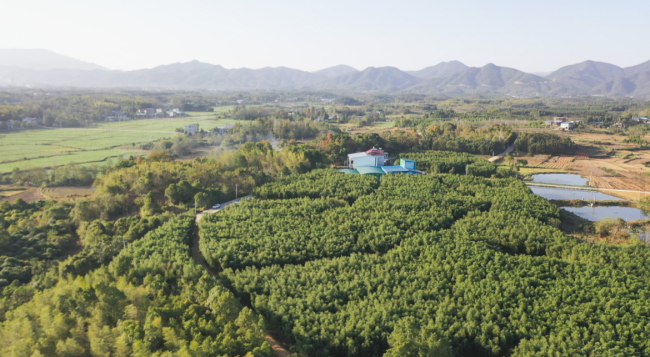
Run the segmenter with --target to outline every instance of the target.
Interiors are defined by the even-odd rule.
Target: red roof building
[[[379,149],[373,148],[369,150],[368,149],[365,153],[368,155],[373,156],[383,156],[385,155],[383,151]]]

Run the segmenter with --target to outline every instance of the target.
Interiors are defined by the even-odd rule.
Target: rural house
[[[185,134],[191,135],[195,135],[198,131],[198,124],[190,124],[184,126],[184,130]]]
[[[147,118],[154,118],[156,113],[156,110],[153,108],[146,108],[144,109],[140,109],[136,114],[136,118],[142,119]]]
[[[356,153],[348,154],[348,168],[355,168],[367,166],[373,166],[378,167],[384,165],[385,161],[388,157],[388,154],[383,152],[381,148],[377,149],[373,147],[373,148],[364,152],[360,152]]]
[[[219,134],[223,135],[223,134],[227,133],[227,131],[235,127],[236,126],[232,124],[228,124],[224,126],[220,126],[215,129],[218,133]]]
[[[575,123],[572,121],[568,121],[570,122],[564,122],[560,124],[560,126],[562,129],[569,130],[573,130],[575,126]]]
[[[186,113],[177,108],[174,109],[168,112],[167,113],[169,117],[183,117],[187,116]]]
[[[378,149],[374,147],[368,151],[350,154],[348,156],[348,168],[339,170],[341,172],[348,174],[355,174],[372,175],[378,177],[387,174],[403,173],[414,174],[422,174],[422,172],[416,169],[416,164],[414,160],[404,159],[400,159],[399,165],[384,165],[388,159],[388,154],[384,152],[381,148]]]

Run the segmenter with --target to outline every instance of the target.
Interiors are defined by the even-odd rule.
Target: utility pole
[[[238,184],[236,184],[236,201],[238,197]]]

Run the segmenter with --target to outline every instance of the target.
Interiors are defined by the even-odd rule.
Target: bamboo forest
[[[522,182],[512,179],[488,179],[471,175],[384,176],[376,186],[360,175],[346,175],[326,170],[284,179],[257,189],[256,197],[217,214],[207,216],[200,224],[201,249],[210,265],[221,271],[224,282],[242,302],[264,316],[270,328],[305,356],[438,356],[449,355],[476,356],[526,356],[541,355],[576,356],[626,356],[650,354],[649,264],[650,250],[645,244],[625,247],[588,244],[566,236],[556,227],[560,224],[560,209],[528,190]]]

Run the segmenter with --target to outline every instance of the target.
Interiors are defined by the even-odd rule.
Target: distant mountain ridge
[[[153,68],[130,71],[107,70],[100,66],[66,57],[44,50],[0,50],[0,85],[102,88],[213,90],[326,90],[347,92],[409,93],[455,95],[565,96],[583,96],[588,95],[650,97],[650,61],[626,68],[603,62],[588,61],[566,66],[544,76],[524,72],[516,69],[489,64],[482,67],[469,67],[458,61],[443,62],[417,71],[403,71],[394,67],[370,67],[360,71],[344,64],[311,72],[284,67],[253,69],[244,68],[228,69],[221,66],[195,61],[158,66]],[[38,57],[29,60],[25,56]]]
[[[82,61],[69,57],[57,54],[51,51],[42,49],[0,49],[0,66],[5,67],[10,67],[33,70],[71,69],[78,70],[104,70],[107,68],[91,63]]]
[[[434,78],[442,78],[450,76],[464,71],[468,69],[469,67],[462,63],[458,61],[451,61],[449,62],[442,62],[434,66],[430,66],[418,71],[408,71],[408,73],[416,77],[429,79]]]
[[[360,72],[358,70],[352,67],[345,65],[339,65],[320,70],[312,72],[312,73],[325,76],[326,77],[331,78],[352,73]]]

